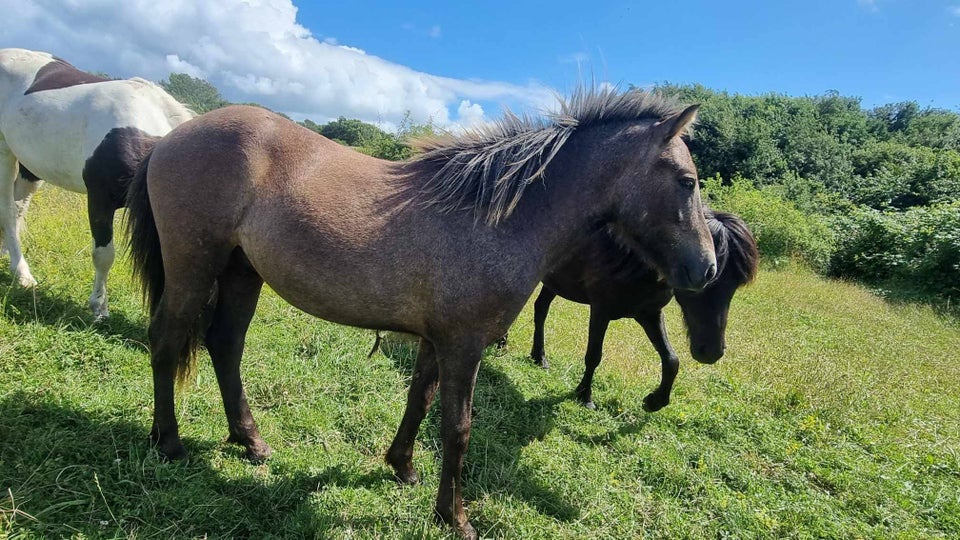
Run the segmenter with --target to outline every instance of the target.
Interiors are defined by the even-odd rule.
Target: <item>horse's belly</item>
[[[419,332],[422,319],[420,310],[411,309],[411,295],[429,296],[422,288],[419,295],[415,283],[409,283],[409,276],[387,275],[373,275],[369,269],[355,263],[353,256],[338,256],[332,250],[323,255],[305,255],[275,243],[272,248],[264,249],[247,244],[242,247],[248,259],[267,284],[281,297],[295,307],[318,318],[352,326]]]
[[[78,193],[86,193],[82,173],[86,143],[82,125],[71,118],[60,115],[54,117],[44,116],[38,108],[29,104],[23,104],[11,113],[4,116],[2,128],[5,141],[19,162],[37,177],[47,182]]]

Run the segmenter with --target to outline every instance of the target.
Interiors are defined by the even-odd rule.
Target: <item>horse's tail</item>
[[[140,163],[130,183],[127,195],[127,220],[126,225],[134,275],[140,282],[144,301],[149,307],[149,312],[152,320],[161,300],[164,291],[165,277],[160,241],[147,187],[147,173],[153,150],[151,150]],[[178,356],[175,370],[177,382],[182,382],[189,378],[199,345],[201,329],[191,327],[184,348]]]
[[[127,231],[134,276],[140,281],[144,302],[148,305],[151,316],[155,311],[163,292],[165,279],[159,238],[151,205],[146,181],[149,162],[152,155],[152,149],[141,161],[129,185],[126,202],[127,210]]]

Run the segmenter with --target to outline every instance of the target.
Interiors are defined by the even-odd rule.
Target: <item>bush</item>
[[[824,216],[804,213],[782,195],[778,187],[771,186],[758,189],[747,180],[736,178],[730,185],[724,185],[719,176],[705,180],[705,194],[714,208],[735,213],[746,221],[757,240],[761,256],[766,260],[775,264],[792,257],[799,258],[818,270],[825,271],[829,264],[834,242],[834,234]]]
[[[830,265],[831,273],[838,276],[861,279],[876,284],[894,284],[898,287],[918,294],[950,301],[960,300],[960,201],[936,206],[916,208],[903,212],[882,212],[862,208],[836,219],[836,226],[840,239]]]

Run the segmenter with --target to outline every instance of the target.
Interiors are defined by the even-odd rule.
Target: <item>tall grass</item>
[[[729,354],[715,366],[697,365],[689,358],[677,309],[668,309],[668,323],[683,362],[671,406],[653,415],[642,411],[642,397],[655,386],[660,369],[654,351],[631,320],[613,323],[595,386],[596,412],[580,407],[570,393],[582,372],[587,314],[585,307],[558,301],[547,324],[547,349],[553,368],[545,373],[526,358],[532,326],[529,308],[517,320],[507,352],[484,358],[475,401],[474,430],[465,470],[468,511],[483,536],[502,538],[892,538],[957,538],[960,532],[960,328],[921,306],[888,304],[860,287],[821,278],[787,263],[764,272],[735,298],[728,335]],[[366,359],[373,333],[316,321],[266,291],[249,335],[243,371],[252,407],[275,457],[261,466],[245,463],[238,448],[224,442],[226,426],[212,368],[203,360],[194,385],[180,394],[178,418],[192,459],[186,463],[163,463],[147,445],[152,396],[142,309],[124,259],[119,260],[111,282],[111,321],[94,326],[84,304],[92,273],[82,198],[51,189],[38,194],[31,214],[26,253],[42,286],[31,292],[9,287],[10,273],[0,273],[0,537],[197,537],[442,538],[450,531],[435,526],[430,515],[439,475],[440,446],[436,410],[428,417],[418,438],[415,462],[425,481],[416,487],[395,484],[381,458],[400,420],[414,352],[401,343],[389,343],[384,353]]]

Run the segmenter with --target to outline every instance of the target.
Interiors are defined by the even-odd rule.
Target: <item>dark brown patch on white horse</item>
[[[89,158],[85,162],[82,173],[88,196],[103,198],[101,202],[105,207],[110,206],[115,210],[124,206],[129,182],[140,162],[153,147],[160,138],[149,134],[135,127],[119,127],[111,130],[107,133]]]
[[[28,169],[21,163],[19,165],[19,176],[25,180],[31,182],[36,182],[41,179],[38,177]]]
[[[113,128],[106,135],[85,164],[82,174],[87,189],[88,217],[94,241],[93,260],[95,271],[94,287],[88,303],[98,319],[109,316],[106,286],[107,277],[115,258],[115,250],[113,242],[113,224],[115,211],[124,206],[129,183],[140,162],[160,139],[133,127]]]
[[[24,95],[42,91],[60,89],[80,85],[110,81],[111,79],[82,71],[62,59],[54,57],[53,61],[45,65],[37,72],[31,85],[24,93]]]

